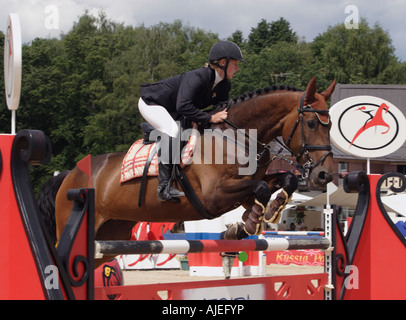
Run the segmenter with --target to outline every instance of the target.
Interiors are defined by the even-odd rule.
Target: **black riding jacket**
[[[209,67],[187,72],[168,79],[161,80],[153,84],[145,84],[141,86],[141,97],[148,105],[160,105],[167,109],[173,118],[177,121],[181,116],[185,116],[189,120],[194,121],[202,127],[208,127],[211,116],[207,113],[200,110],[212,105],[228,100],[231,84],[229,80],[224,80],[220,82],[213,88],[215,80],[215,70]]]

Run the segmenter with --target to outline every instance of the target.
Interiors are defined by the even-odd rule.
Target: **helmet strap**
[[[219,62],[210,62],[211,64],[216,66],[223,70],[224,72],[224,79],[222,80],[227,79],[227,71],[230,60],[230,57],[228,57],[226,58],[226,62],[225,66],[221,66]]]
[[[229,79],[227,77],[227,71],[230,60],[230,57],[227,57],[225,66],[222,68],[224,71],[224,78],[225,80]]]

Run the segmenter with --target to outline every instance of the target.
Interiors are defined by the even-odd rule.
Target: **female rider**
[[[141,93],[138,108],[145,120],[162,133],[161,140],[168,141],[168,139],[162,139],[163,134],[173,138],[178,137],[179,128],[175,121],[183,117],[198,124],[202,128],[208,127],[210,123],[222,123],[227,117],[227,110],[211,115],[201,110],[209,106],[228,100],[231,87],[230,81],[239,69],[238,65],[239,61],[244,61],[240,48],[231,41],[220,41],[211,48],[209,54],[209,66],[181,74],[171,78],[162,80],[152,84],[141,85]],[[173,167],[173,162],[171,158],[167,163],[159,160],[158,169],[159,169],[157,194],[160,201],[180,202],[179,197],[184,196],[184,193],[175,188],[170,181]]]

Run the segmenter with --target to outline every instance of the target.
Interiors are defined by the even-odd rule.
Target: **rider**
[[[228,100],[231,87],[230,81],[238,70],[238,61],[244,61],[241,50],[235,43],[228,41],[220,41],[211,48],[209,54],[209,60],[210,64],[206,67],[184,73],[171,78],[162,80],[153,84],[146,84],[141,86],[141,95],[138,106],[140,112],[144,119],[157,129],[164,135],[175,138],[179,135],[179,127],[174,120],[179,120],[182,116],[204,128],[208,127],[210,123],[222,123],[227,117],[227,111],[221,111],[215,114],[211,115],[201,110],[209,106]],[[158,162],[159,169],[157,194],[160,201],[180,202],[178,198],[185,195],[171,184],[173,162],[171,158],[168,164]]]

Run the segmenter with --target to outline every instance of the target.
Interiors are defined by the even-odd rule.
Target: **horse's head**
[[[287,118],[283,130],[283,138],[286,144],[296,156],[297,160],[302,166],[302,173],[305,177],[309,177],[312,182],[319,186],[324,186],[328,183],[333,180],[333,175],[334,169],[331,149],[329,132],[331,127],[331,123],[326,102],[331,96],[334,90],[336,82],[334,80],[327,90],[321,93],[317,93],[317,87],[315,77],[310,82],[305,93],[300,96],[300,102]]]

